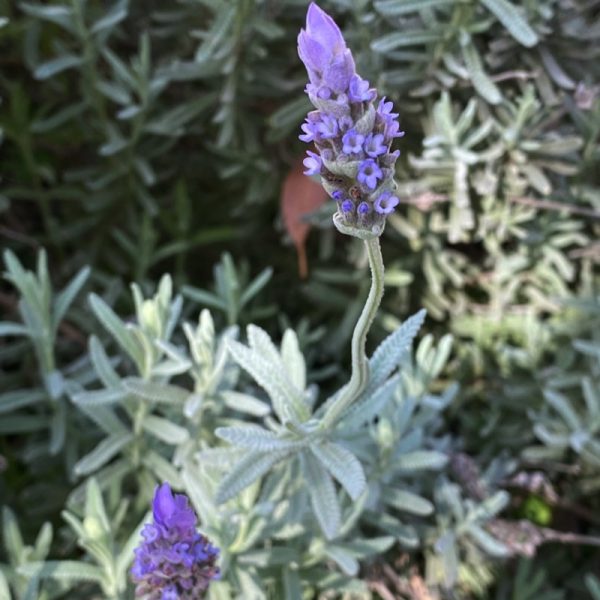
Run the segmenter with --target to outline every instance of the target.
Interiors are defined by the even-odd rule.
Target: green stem
[[[350,380],[325,415],[322,422],[322,428],[330,428],[362,392],[365,388],[369,377],[369,368],[365,348],[367,335],[373,322],[382,299],[384,290],[384,267],[379,240],[379,236],[364,241],[367,250],[371,274],[371,287],[365,305],[354,329],[351,345],[352,365],[352,372]]]

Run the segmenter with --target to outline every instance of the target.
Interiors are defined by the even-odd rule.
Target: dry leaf
[[[294,243],[298,254],[299,273],[301,278],[306,278],[308,273],[305,243],[311,226],[303,220],[304,215],[312,212],[319,208],[327,199],[327,195],[323,188],[309,177],[304,175],[302,162],[300,159],[291,169],[284,182],[281,195],[281,208],[283,220],[287,231]]]

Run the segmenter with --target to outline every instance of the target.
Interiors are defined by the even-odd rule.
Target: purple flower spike
[[[340,30],[332,18],[315,4],[311,3],[307,13],[306,30],[301,30],[298,39],[298,52],[301,59],[306,66],[311,84],[318,87],[322,84],[326,85],[336,93],[346,92],[350,79],[355,71],[355,65],[351,54],[346,45]]]
[[[388,190],[386,190],[379,195],[375,201],[374,206],[376,212],[383,215],[387,215],[393,212],[395,208],[399,203],[399,199]]]
[[[355,74],[351,79],[349,85],[349,91],[348,95],[351,102],[369,102],[375,98],[375,94],[374,90],[369,89],[369,82],[361,78]]]
[[[366,154],[372,158],[376,158],[381,155],[386,153],[388,151],[388,147],[384,142],[384,134],[369,134],[366,139],[364,145],[364,149]]]
[[[350,129],[342,138],[343,148],[343,152],[347,154],[360,154],[362,151],[362,147],[365,137],[361,134],[357,133],[354,129]]]
[[[196,531],[196,516],[185,495],[179,494],[174,496],[168,484],[164,483],[156,488],[154,499],[152,504],[154,523],[145,525],[142,531],[143,540],[135,551],[135,557],[131,572],[132,577],[136,585],[135,595],[150,600],[194,600],[203,598],[211,580],[218,578],[219,570],[215,564],[219,551],[203,536]]]
[[[383,177],[383,173],[374,159],[369,158],[360,163],[357,177],[358,181],[365,185],[368,188],[372,190],[377,187],[377,181]]]
[[[298,40],[299,54],[307,69],[309,77],[305,90],[315,109],[309,112],[300,137],[303,141],[314,142],[315,152],[309,152],[304,161],[307,175],[320,174],[323,187],[339,206],[334,222],[340,231],[365,239],[382,234],[387,216],[398,203],[398,199],[385,190],[395,189],[394,174],[399,151],[390,148],[393,139],[402,136],[393,103],[378,97],[376,90],[370,87],[369,82],[357,74],[352,56],[335,21],[315,4],[311,3],[307,13],[306,28],[301,31]]]
[[[303,163],[306,168],[304,174],[309,176],[319,174],[321,170],[322,164],[321,157],[317,154],[311,151],[307,151],[308,156],[303,160]]]

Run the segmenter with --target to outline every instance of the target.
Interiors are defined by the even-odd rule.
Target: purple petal
[[[374,204],[375,210],[380,214],[385,215],[389,214],[394,211],[395,207],[399,204],[399,199],[389,191],[386,191],[379,195]]]

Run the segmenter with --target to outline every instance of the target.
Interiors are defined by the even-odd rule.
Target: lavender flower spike
[[[196,531],[196,516],[186,496],[182,494],[173,495],[167,482],[156,488],[153,504],[153,523],[145,525],[142,531],[143,540],[135,551],[135,557],[131,575],[136,585],[135,596],[147,600],[193,600],[203,598],[211,580],[218,578],[220,570],[215,564],[219,551],[203,536]]]
[[[314,143],[317,154],[311,153],[305,163],[308,175],[320,174],[322,185],[338,205],[338,211],[334,217],[334,223],[340,231],[365,239],[376,237],[382,233],[387,216],[395,209],[399,199],[394,195],[397,186],[394,180],[395,165],[399,152],[390,150],[394,139],[402,135],[392,103],[383,98],[377,99],[377,91],[356,73],[354,61],[339,28],[332,18],[313,2],[308,9],[305,29],[301,30],[298,39],[298,51],[310,78],[305,90],[316,109],[309,113],[307,123],[303,127],[304,133],[299,139]],[[319,166],[317,155],[322,160]]]

